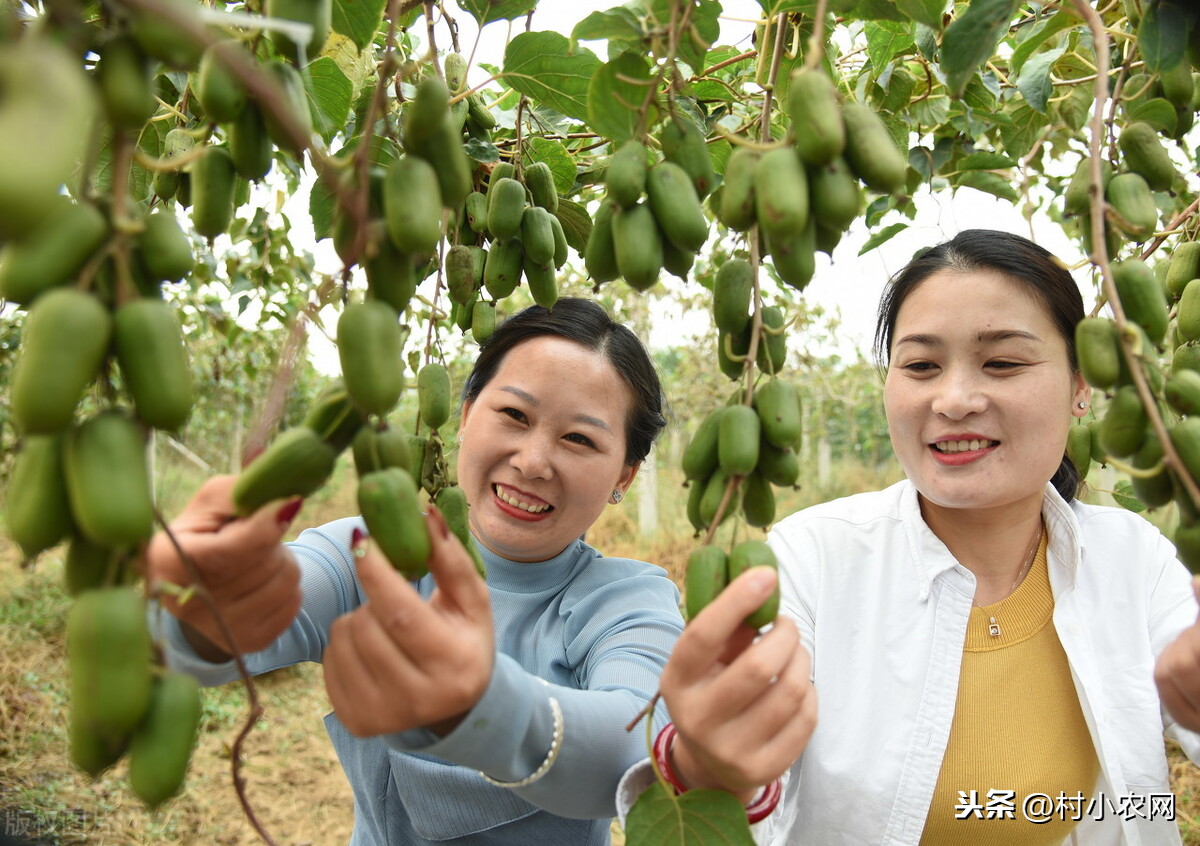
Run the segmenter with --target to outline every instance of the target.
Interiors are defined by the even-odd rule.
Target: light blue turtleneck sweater
[[[550,561],[519,565],[479,547],[487,567],[497,649],[494,673],[484,696],[454,731],[441,739],[422,729],[366,739],[354,738],[331,712],[325,724],[355,794],[354,846],[391,846],[447,842],[476,845],[607,844],[617,784],[626,769],[646,756],[644,729],[626,732],[624,727],[656,691],[659,676],[682,629],[678,591],[661,568],[639,561],[605,557],[579,539]],[[255,675],[304,661],[321,662],[332,621],[365,601],[349,548],[350,533],[361,519],[348,517],[302,533],[291,547],[302,570],[303,607],[289,629],[269,648],[246,657],[249,670]],[[170,615],[156,615],[171,667],[189,672],[208,686],[236,680],[235,664],[209,664],[194,654]],[[554,733],[550,697],[556,698],[563,712],[564,740],[558,759],[544,778],[516,791],[487,784],[478,771],[500,780],[520,780],[536,770],[545,758]],[[427,599],[436,585],[428,575],[416,584]],[[668,720],[661,703],[654,716],[655,732]]]

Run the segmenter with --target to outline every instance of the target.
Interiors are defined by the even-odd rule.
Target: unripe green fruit
[[[133,38],[128,35],[116,35],[104,45],[96,69],[106,113],[113,124],[124,129],[140,129],[155,111],[157,107],[152,87],[152,77],[149,62]]]
[[[129,749],[129,779],[132,790],[149,808],[154,808],[178,793],[183,784],[196,738],[201,715],[199,683],[190,675],[168,670],[155,684],[144,720],[133,733]]]
[[[72,288],[61,288],[43,294],[30,310],[25,324],[21,352],[14,370],[9,398],[12,415],[19,429],[26,434],[53,434],[66,429],[87,386],[98,372],[107,352],[112,331],[112,320],[107,310],[95,297]]]
[[[771,548],[764,541],[751,540],[738,543],[731,552],[728,567],[730,582],[737,578],[752,567],[766,566],[778,570],[778,562]],[[779,610],[780,592],[777,580],[775,587],[770,597],[754,612],[746,618],[745,623],[752,628],[759,629],[774,622]]]
[[[399,325],[397,313],[387,304],[376,300],[347,305],[338,321],[337,341],[345,386],[358,408],[365,414],[384,415],[394,407],[402,392],[405,384],[402,355],[404,337]]]
[[[694,550],[689,554],[685,586],[685,608],[688,621],[692,620],[713,600],[718,596],[728,583],[727,557],[723,549],[714,545],[708,545]]]
[[[232,156],[226,147],[209,147],[192,165],[191,171],[192,209],[192,221],[196,232],[210,241],[228,230],[234,214],[235,169]]]
[[[801,159],[808,165],[817,166],[826,164],[841,154],[846,144],[846,132],[841,113],[837,91],[831,79],[823,70],[801,67],[791,73],[788,90],[788,112],[791,119],[795,148]]]
[[[131,587],[114,587],[85,592],[75,600],[68,615],[66,629],[66,651],[70,670],[72,719],[77,721],[94,735],[109,738],[121,744],[142,720],[150,704],[152,692],[151,657],[151,641],[147,626],[144,599]]]
[[[170,431],[178,429],[186,420],[192,408],[194,393],[191,371],[181,327],[173,306],[156,299],[139,299],[121,306],[114,315],[114,342],[116,357],[139,418],[149,426]]]
[[[130,416],[115,410],[107,410],[85,421],[69,432],[65,443],[64,466],[72,514],[80,531],[95,543],[112,547],[134,547],[148,540],[154,530],[154,511],[146,454],[146,440],[142,429]]]
[[[291,36],[278,30],[269,30],[268,35],[279,53],[290,61],[295,61],[299,58],[302,63],[309,61],[321,52],[331,30],[332,0],[266,0],[265,10],[268,17],[281,18],[312,26],[311,38],[302,46],[296,43]]]
[[[389,238],[399,250],[416,255],[433,254],[441,237],[442,202],[436,171],[427,161],[408,154],[399,158],[389,166],[385,179],[383,203]]]
[[[736,405],[727,409],[720,418],[718,432],[718,455],[720,466],[728,475],[744,476],[753,471],[758,461],[761,426],[758,416],[750,406]]]
[[[223,123],[235,121],[246,106],[247,98],[245,89],[238,78],[228,69],[220,54],[241,54],[246,62],[251,58],[237,40],[227,40],[206,48],[200,60],[195,87],[195,94],[209,121]]]
[[[391,563],[406,579],[417,580],[426,574],[431,545],[428,528],[420,508],[417,485],[410,474],[396,466],[369,474],[361,479],[358,488],[358,502],[361,513],[373,540]]]
[[[191,274],[195,264],[191,242],[173,214],[160,210],[149,215],[145,221],[145,228],[139,240],[141,262],[144,269],[156,281],[176,282]]]
[[[336,455],[332,447],[314,430],[305,425],[285,430],[238,475],[232,494],[236,512],[240,516],[248,516],[271,501],[312,494],[321,486],[333,471]]]
[[[422,422],[432,430],[439,430],[449,418],[451,389],[448,372],[441,363],[431,362],[421,368],[418,374],[418,393],[419,411]]]
[[[612,237],[617,266],[628,284],[637,290],[644,291],[653,286],[657,280],[663,264],[663,247],[655,216],[648,205],[644,203],[617,211],[612,218]]]
[[[647,169],[647,149],[639,140],[628,140],[610,157],[605,176],[605,183],[607,198],[621,207],[633,206],[639,201],[645,190]]]
[[[907,162],[905,157],[895,145],[887,128],[877,114],[867,105],[855,102],[849,102],[844,105],[842,113],[846,132],[846,145],[843,155],[848,165],[869,188],[884,194],[896,194],[905,187],[907,172]]]
[[[6,514],[9,536],[16,542],[27,559],[31,559],[70,535],[73,528],[63,466],[62,439],[59,435],[26,436],[14,462],[6,496]]]

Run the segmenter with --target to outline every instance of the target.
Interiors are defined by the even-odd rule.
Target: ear
[[[461,409],[460,415],[459,430],[461,432],[465,428],[469,414],[473,407],[473,400],[464,400]]]
[[[642,465],[641,460],[631,465],[627,464],[623,466],[621,474],[614,488],[620,490],[623,495],[631,485]]]
[[[1076,370],[1074,374],[1074,387],[1072,403],[1072,415],[1078,418],[1082,418],[1088,414],[1092,394],[1092,390],[1083,377],[1081,371]],[[1086,404],[1083,408],[1079,407],[1081,402]]]

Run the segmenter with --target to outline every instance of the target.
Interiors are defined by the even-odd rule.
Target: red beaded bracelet
[[[654,758],[663,776],[675,791],[676,796],[686,792],[688,788],[683,784],[673,769],[670,762],[670,753],[678,730],[669,722],[658,734],[653,745]],[[777,778],[768,784],[763,790],[746,808],[747,817],[750,824],[757,823],[771,814],[779,803],[782,793],[781,780]]]

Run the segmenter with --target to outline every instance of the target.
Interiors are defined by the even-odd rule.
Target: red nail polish
[[[356,549],[360,546],[365,543],[366,537],[366,533],[356,526],[352,531],[351,540],[351,548]]]
[[[280,524],[285,526],[291,523],[301,508],[304,502],[303,498],[296,498],[281,508],[277,514],[277,520]]]

